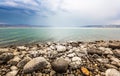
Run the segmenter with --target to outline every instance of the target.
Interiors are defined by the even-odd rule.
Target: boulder
[[[38,57],[34,58],[27,63],[23,68],[23,73],[30,73],[40,69],[42,69],[46,67],[48,63],[46,59],[43,57]]]
[[[68,66],[68,62],[62,58],[55,60],[52,64],[52,69],[57,72],[60,73],[65,73],[67,70]]]

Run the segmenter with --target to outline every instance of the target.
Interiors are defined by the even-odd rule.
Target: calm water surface
[[[120,40],[120,28],[0,28],[0,45],[16,44],[30,43],[37,42],[53,41],[86,41],[101,40]]]

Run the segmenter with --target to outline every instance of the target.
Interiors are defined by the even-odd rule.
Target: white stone
[[[66,55],[71,58],[72,56],[73,58],[76,54],[75,53],[71,53],[71,54]]]
[[[57,45],[56,48],[58,52],[62,52],[66,51],[66,47],[61,45]]]
[[[6,76],[16,76],[18,72],[17,70],[13,70],[15,71],[11,71],[6,74]]]
[[[115,69],[108,69],[107,71],[106,69],[105,75],[108,76],[120,76],[120,72]]]
[[[81,61],[81,58],[79,57],[73,57],[72,60],[73,62],[77,61]]]
[[[18,46],[17,48],[21,50],[28,50],[28,48],[24,46]]]
[[[10,68],[13,72],[13,70],[17,70],[18,68],[15,66],[11,66]]]

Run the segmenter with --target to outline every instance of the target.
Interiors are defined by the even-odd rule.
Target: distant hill
[[[50,27],[46,25],[25,25],[21,24],[17,25],[5,24],[0,24],[0,27]],[[79,26],[81,27],[85,27],[88,28],[86,27],[91,28],[93,27],[94,29],[94,27],[99,28],[120,28],[120,25],[87,25],[83,26]]]

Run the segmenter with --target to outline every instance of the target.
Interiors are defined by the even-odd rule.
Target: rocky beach
[[[0,76],[120,76],[120,41],[114,40],[107,41],[99,40],[101,41],[82,42],[81,41],[75,42],[69,41],[71,42],[51,42],[41,43],[21,45],[14,45],[0,48]]]

